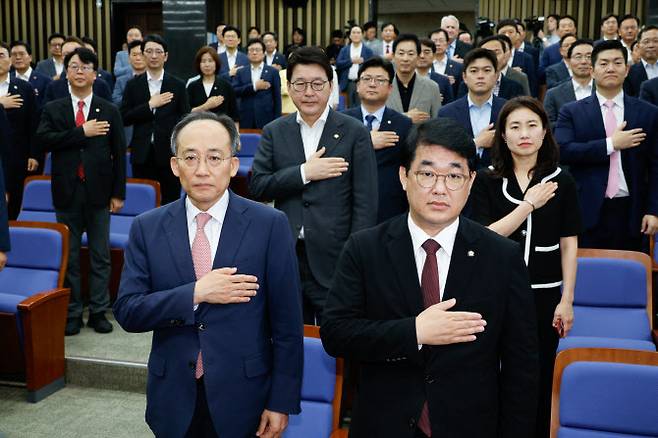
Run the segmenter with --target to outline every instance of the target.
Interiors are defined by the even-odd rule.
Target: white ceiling
[[[429,12],[447,12],[466,11],[471,12],[477,9],[477,0],[377,0],[377,9],[379,14],[391,14]]]

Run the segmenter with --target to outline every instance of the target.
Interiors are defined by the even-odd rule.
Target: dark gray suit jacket
[[[642,83],[640,90],[639,98],[648,102],[654,105],[658,105],[658,78],[653,78],[655,79],[648,80]]]
[[[564,80],[562,83],[548,90],[544,99],[544,106],[549,118],[552,129],[557,121],[559,112],[563,105],[576,101],[575,92],[573,86],[573,82],[570,80]],[[593,92],[595,87],[593,82]]]
[[[560,60],[560,62],[552,65],[546,69],[546,78],[547,88],[551,89],[570,77],[569,72],[564,62]]]
[[[49,77],[49,78],[53,78],[57,74],[56,71],[54,62],[52,57],[48,58],[38,62],[35,68],[35,71],[39,72]]]
[[[292,227],[293,236],[297,238],[304,226],[304,241],[309,263],[313,276],[324,288],[329,288],[338,258],[346,240],[353,232],[376,225],[377,214],[377,168],[375,155],[369,133],[362,122],[346,115],[330,110],[318,146],[327,148],[323,157],[343,157],[349,164],[348,171],[337,177],[303,184],[299,167],[306,162],[300,127],[296,121],[297,112],[278,118],[264,127],[258,150],[254,158],[250,191],[255,198],[261,200],[273,200],[275,207],[285,212]]]

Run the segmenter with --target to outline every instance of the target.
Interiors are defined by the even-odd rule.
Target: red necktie
[[[197,280],[202,277],[210,271],[212,267],[210,243],[205,233],[204,228],[207,223],[212,217],[210,214],[201,212],[196,216],[197,228],[191,251],[192,253],[193,263]],[[195,378],[198,379],[202,377],[204,373],[201,350],[199,350],[195,372]]]
[[[75,119],[76,127],[82,126],[86,122],[83,110],[85,102],[81,100],[78,103],[78,108]],[[77,171],[77,175],[80,180],[83,181],[85,180],[85,174],[84,167],[82,161],[78,165]]]
[[[421,288],[423,296],[424,307],[426,308],[440,302],[440,288],[438,272],[438,267],[436,253],[440,247],[439,243],[432,239],[428,239],[423,243],[422,247],[425,251],[427,255],[423,268],[421,278]],[[429,437],[431,437],[431,425],[429,417],[428,404],[425,402],[422,409],[418,424],[419,429]]]

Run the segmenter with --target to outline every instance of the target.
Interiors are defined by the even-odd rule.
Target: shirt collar
[[[574,89],[574,90],[583,89],[587,90],[591,90],[593,85],[593,79],[590,79],[590,80],[587,85],[583,86],[577,82],[575,78],[571,77],[573,78],[571,78]]]
[[[309,128],[314,128],[312,127],[317,126],[318,122],[322,121],[322,124],[326,123],[327,118],[329,113],[330,107],[328,104],[324,111],[315,123],[314,126],[310,126],[304,121],[299,112],[300,111],[297,111],[296,116],[296,121],[299,125],[303,125]]]
[[[29,80],[32,74],[32,70],[33,71],[31,67],[28,67],[24,74],[21,74],[16,71],[16,76],[21,78],[25,78],[24,80],[30,81]]]
[[[612,99],[611,99],[614,103],[616,105],[623,109],[624,107],[624,94],[623,90],[618,94]],[[599,91],[596,91],[596,95],[599,103],[599,106],[603,106],[603,105],[608,99],[601,95]]]
[[[260,63],[260,64],[255,67],[252,64],[251,66],[251,70],[254,71],[258,70],[263,68],[263,62]]]
[[[221,224],[223,223],[227,211],[229,200],[229,192],[227,189],[217,202],[206,211],[206,213],[210,214],[212,218],[216,220]],[[190,200],[189,196],[186,196],[185,201],[186,209],[187,223],[190,224],[202,210],[198,209]]]
[[[385,111],[386,106],[384,105],[373,113],[368,112],[364,107],[365,106],[361,105],[361,109],[363,120],[364,123],[368,123],[367,122],[365,118],[368,114],[371,114],[375,116],[377,121],[380,123],[383,121],[383,115]]]
[[[10,81],[10,75],[8,72],[6,78],[4,81],[0,82],[0,83],[9,85]]]
[[[434,236],[430,236],[417,225],[415,223],[409,213],[407,222],[412,241],[412,245],[415,253],[422,249],[422,244],[428,239],[433,239],[444,249],[449,256],[451,256],[454,245],[459,224],[459,216],[449,225]]]
[[[467,92],[467,98],[469,110],[472,107],[477,107],[475,108],[481,109],[488,105],[491,107],[492,105],[493,97],[493,93],[492,91],[488,100],[480,106],[476,105],[471,99],[469,94]]]
[[[164,76],[164,68],[161,73],[160,77],[156,78],[152,76],[149,70],[146,70],[147,77],[147,81],[162,81]]]
[[[641,58],[641,61],[644,68],[646,69],[649,64],[649,68],[654,68],[656,67],[656,63],[652,64],[650,64],[643,58]]]
[[[77,108],[79,100],[80,101],[84,101],[85,106],[88,110],[89,109],[91,104],[93,93],[93,92],[87,96],[83,99],[80,99],[71,93],[71,96],[72,102],[75,108]]]

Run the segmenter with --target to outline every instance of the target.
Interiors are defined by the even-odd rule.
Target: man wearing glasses
[[[89,289],[90,294],[88,326],[100,333],[112,332],[112,324],[104,317],[109,304],[108,285],[111,267],[110,262],[109,233],[110,213],[120,211],[125,197],[125,160],[126,146],[121,117],[115,105],[95,95],[92,86],[97,77],[98,59],[93,52],[85,48],[78,48],[64,58],[64,63],[71,92],[70,96],[53,101],[45,106],[37,133],[37,137],[41,145],[52,154],[52,192],[57,221],[66,225],[69,230],[69,252],[65,286],[72,288],[65,335],[77,335],[83,325],[82,316],[83,305],[80,288],[80,264],[79,257],[82,233],[87,232],[91,269]]]
[[[332,88],[333,71],[324,50],[314,47],[301,47],[289,57],[286,73],[289,93],[298,111],[266,125],[254,161],[250,191],[256,199],[274,201],[274,206],[286,213],[291,224],[293,235],[297,240],[297,254],[300,266],[304,303],[304,322],[310,324],[319,323],[336,262],[345,242],[353,232],[375,225],[377,213],[377,178],[376,161],[369,133],[360,120],[332,111],[327,104]]]
[[[66,36],[60,33],[53,33],[48,38],[48,45],[51,56],[47,59],[38,62],[35,68],[35,71],[39,72],[55,80],[59,79],[61,74],[64,70],[62,48]]]
[[[163,205],[180,198],[180,182],[171,172],[169,163],[171,158],[170,139],[173,128],[180,119],[190,111],[185,85],[181,80],[165,71],[164,66],[168,58],[167,42],[159,35],[148,35],[142,42],[141,49],[146,61],[146,74],[139,75],[128,81],[126,85],[121,106],[121,113],[123,117],[123,123],[127,126],[133,125],[133,134],[130,144],[132,149],[131,160],[133,175],[137,178],[153,179],[159,181],[161,188]]]
[[[387,438],[468,437],[488,438],[533,436],[538,382],[538,364],[535,309],[527,272],[518,244],[495,235],[482,226],[460,215],[468,197],[475,175],[475,146],[469,134],[455,120],[440,118],[415,126],[408,137],[399,177],[408,199],[409,212],[352,236],[347,242],[337,265],[333,283],[328,295],[321,332],[323,344],[329,354],[360,362],[357,401],[350,428],[350,436]]]
[[[344,114],[354,117],[363,123],[370,133],[372,143],[376,154],[379,198],[378,205],[377,223],[382,222],[407,210],[408,206],[406,198],[399,181],[398,171],[402,161],[402,146],[412,125],[411,119],[387,107],[386,102],[392,90],[392,83],[394,76],[393,64],[380,57],[374,57],[364,62],[359,68],[357,84],[357,90],[361,103],[359,107],[346,110]]]
[[[267,206],[240,197],[228,190],[231,177],[236,175],[240,163],[236,155],[240,137],[233,122],[228,116],[205,112],[197,112],[185,117],[172,132],[170,168],[187,193],[186,197],[136,218],[131,228],[120,289],[114,309],[117,320],[128,332],[153,332],[153,343],[148,366],[146,421],[157,437],[247,437],[278,438],[287,426],[289,414],[299,414],[303,359],[303,333],[299,277],[290,227],[284,214]]]

